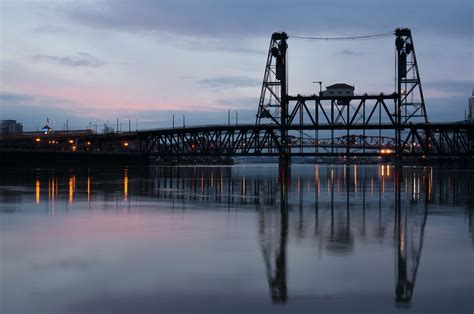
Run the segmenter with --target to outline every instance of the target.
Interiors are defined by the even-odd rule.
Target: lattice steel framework
[[[328,96],[318,95],[304,96],[300,95],[292,96],[287,94],[287,63],[286,56],[288,35],[284,33],[274,33],[271,38],[262,86],[257,114],[256,124],[274,124],[280,126],[280,131],[277,135],[280,143],[280,154],[282,158],[288,159],[291,152],[290,144],[290,138],[296,136],[288,132],[287,126],[298,124],[302,126],[308,124],[316,127],[314,134],[309,134],[301,128],[297,133],[300,143],[307,139],[314,139],[318,142],[320,125],[341,125],[355,127],[359,126],[359,130],[347,130],[346,136],[354,135],[365,137],[368,126],[373,125],[391,124],[393,129],[391,134],[399,145],[396,149],[397,154],[401,155],[402,127],[410,123],[428,123],[427,115],[413,40],[410,29],[398,27],[395,31],[396,63],[396,82],[397,90],[389,95],[374,95]],[[335,127],[331,131],[331,140],[337,138],[334,133]],[[388,135],[382,133],[380,127],[379,132],[380,137]],[[302,146],[299,153],[303,152]],[[316,148],[315,154],[319,153]]]
[[[395,156],[399,147],[401,156],[454,157],[474,157],[474,124],[412,124],[404,127],[404,131],[400,146],[396,138],[376,135],[356,135],[352,134],[318,139],[308,138],[301,140],[299,136],[288,136],[288,152],[294,156]],[[167,157],[220,156],[280,156],[281,149],[279,135],[280,127],[275,125],[242,125],[238,126],[211,127],[140,132],[138,138],[141,143],[141,151],[146,154]],[[292,124],[287,126],[288,132],[298,134],[299,131],[309,132],[322,131],[326,132],[339,131],[343,133],[360,130],[360,126],[348,123],[342,124]],[[394,131],[394,125],[389,123],[367,125],[365,131],[369,132]]]
[[[270,42],[265,69],[258,108],[256,118],[256,125],[260,124],[273,123],[278,125],[281,124],[282,112],[282,107],[284,104],[284,95],[286,95],[287,89],[286,83],[287,81],[286,72],[287,68],[286,57],[287,43],[288,35],[284,32],[280,33],[273,33]]]
[[[116,134],[99,135],[90,133],[74,136],[73,143],[77,151],[137,152],[161,158],[174,157],[217,156],[229,157],[238,156],[279,156],[281,164],[287,164],[291,156],[381,156],[474,157],[474,124],[433,124],[428,122],[411,30],[404,28],[395,30],[395,41],[397,60],[397,91],[390,94],[370,94],[339,96],[322,95],[287,95],[287,33],[272,33],[266,64],[256,121],[255,125],[224,125],[162,129]],[[0,137],[0,147],[67,150],[71,149],[71,133],[58,140],[58,134],[41,135],[41,141],[34,141],[36,136]]]
[[[398,103],[399,101],[400,123],[402,124],[421,122],[427,123],[429,122],[427,114],[417,60],[411,30],[407,28],[398,28],[395,32],[396,38],[395,42],[397,58],[397,92],[399,96]]]

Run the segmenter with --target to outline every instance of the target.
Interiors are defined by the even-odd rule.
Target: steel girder
[[[408,126],[408,131],[402,139],[403,141],[402,145],[405,155],[421,156],[460,157],[474,157],[474,124],[442,124],[437,125],[425,125],[420,127],[413,125]]]
[[[173,129],[139,132],[138,138],[142,144],[142,153],[165,157],[217,156],[279,156],[280,149],[279,134],[279,126],[271,125],[243,125],[239,126],[215,126]],[[451,157],[474,157],[474,124],[412,124],[404,127],[402,131],[401,156]],[[383,136],[357,135],[352,135],[319,139],[290,136],[288,141],[291,156],[371,156],[394,155],[397,147],[397,141],[392,137]],[[287,126],[289,132],[305,132],[327,130],[356,131],[361,129],[360,125],[342,124],[333,125],[297,124]],[[395,130],[396,126],[392,124],[365,125],[363,130]]]

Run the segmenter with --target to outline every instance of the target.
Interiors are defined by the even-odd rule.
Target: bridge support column
[[[290,166],[291,161],[289,145],[288,130],[288,104],[289,102],[287,92],[287,66],[286,53],[288,46],[286,41],[288,37],[285,32],[276,36],[280,36],[280,41],[278,45],[278,49],[274,49],[274,55],[276,58],[276,76],[280,81],[281,86],[280,93],[280,150],[279,165],[285,167]]]
[[[282,167],[286,167],[291,166],[291,159],[290,155],[284,154],[279,157],[279,166]]]

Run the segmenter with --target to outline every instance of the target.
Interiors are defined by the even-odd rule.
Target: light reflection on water
[[[388,312],[392,311],[451,312],[472,310],[474,228],[472,223],[474,182],[471,171],[448,171],[431,167],[406,167],[402,170],[386,165],[293,165],[288,172],[273,165],[247,165],[228,167],[165,167],[70,170],[6,170],[0,180],[2,312],[197,312],[312,312],[318,309],[323,312]]]

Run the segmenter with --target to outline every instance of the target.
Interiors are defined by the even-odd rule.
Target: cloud
[[[104,66],[105,62],[90,54],[85,52],[79,52],[75,55],[71,56],[67,56],[59,57],[61,56],[41,55],[36,55],[32,58],[36,61],[41,62],[49,62],[72,67],[99,67]]]
[[[422,82],[423,89],[426,89],[429,95],[433,96],[433,98],[446,98],[458,96],[467,98],[471,96],[471,93],[474,88],[474,81],[470,80],[434,80],[430,81]]]
[[[25,93],[5,92],[0,92],[0,116],[4,119],[14,119],[23,123],[26,131],[33,130],[45,122],[47,117],[55,123],[54,127],[60,129],[67,120],[71,129],[81,129],[89,127],[89,121],[95,121],[100,126],[108,120],[113,122],[118,117],[123,128],[128,128],[128,119],[131,119],[135,128],[135,117],[137,117],[138,127],[144,129],[167,127],[171,126],[173,113],[176,119],[176,125],[180,125],[183,113],[186,118],[186,125],[202,125],[227,123],[227,109],[232,107],[232,122],[235,118],[235,111],[238,109],[239,123],[253,123],[258,102],[258,98],[239,98],[218,100],[213,104],[182,104],[165,108],[160,105],[147,106],[133,105],[133,109],[129,109],[116,105],[112,112],[106,106],[97,112],[98,105],[77,102],[57,97],[51,97]],[[156,109],[146,109],[152,107]]]
[[[37,26],[32,29],[32,32],[38,34],[56,34],[63,33],[63,34],[67,33],[69,34],[66,28],[56,25],[47,24],[43,25]]]
[[[227,107],[230,108],[242,110],[249,110],[254,113],[256,113],[258,108],[259,98],[257,97],[237,97],[239,98],[235,98],[219,99],[215,101],[220,104],[221,104],[223,108]]]
[[[341,0],[322,2],[298,1],[217,1],[213,0],[191,1],[178,0],[170,1],[138,0],[134,1],[122,0],[104,0],[93,5],[84,5],[80,2],[67,6],[65,12],[72,19],[83,25],[94,28],[110,29],[131,32],[158,32],[191,36],[219,37],[252,36],[267,36],[275,31],[287,30],[290,34],[294,32],[314,35],[343,34],[366,32],[370,33],[391,30],[402,25],[413,29],[426,31],[436,35],[460,36],[469,39],[472,35],[472,2],[468,0],[461,0],[449,2],[439,1],[423,1],[415,2],[407,0],[394,1],[390,0],[374,1],[366,0],[355,3],[351,0]],[[326,12],[329,19],[320,18],[314,19],[315,12]]]
[[[81,110],[82,107],[76,103],[69,100],[44,96],[31,94],[0,91],[0,117],[7,119],[14,119],[23,123],[26,131],[33,130],[45,122],[48,116],[52,122],[55,121],[60,125],[68,119],[75,119],[70,121],[70,125],[74,128],[84,128],[88,121],[88,118],[85,111]]]
[[[28,103],[33,101],[34,99],[35,98],[31,95],[25,94],[21,94],[6,92],[0,92],[0,103],[6,105],[11,105],[21,103]]]
[[[52,110],[61,110],[63,109],[71,113],[77,112],[78,113],[84,113],[84,111],[80,109],[79,103],[73,101],[68,99],[56,97],[52,97],[40,95],[23,93],[16,93],[12,92],[0,91],[0,102],[2,111],[10,112],[22,112],[22,108],[21,110],[20,107],[34,107]]]
[[[349,49],[344,49],[335,53],[336,55],[351,56],[360,56],[364,54],[361,52]]]
[[[243,54],[249,54],[260,55],[265,52],[265,50],[259,49],[252,45],[242,41],[237,45],[233,39],[229,38],[202,38],[191,36],[183,36],[179,37],[175,36],[166,36],[164,39],[170,44],[176,47],[184,50],[201,51],[209,52],[218,51],[225,51],[226,53]]]
[[[432,122],[454,122],[463,120],[466,111],[468,107],[468,97],[453,96],[448,98],[430,98],[426,99],[426,108],[429,120]]]
[[[217,77],[199,80],[197,83],[202,86],[208,88],[230,88],[249,87],[253,87],[261,85],[260,81],[243,76],[225,76],[221,77]]]

